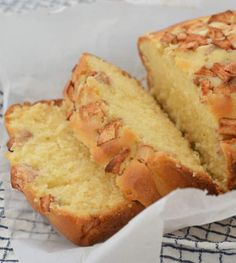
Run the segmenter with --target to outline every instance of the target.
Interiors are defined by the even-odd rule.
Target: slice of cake
[[[225,190],[235,188],[236,184],[236,12],[232,11],[227,11],[212,16],[200,18],[178,24],[156,33],[147,34],[139,39],[138,44],[139,49],[142,60],[148,72],[148,83],[151,91],[163,108],[174,121],[180,130],[185,133],[187,137],[193,146],[200,154],[201,160],[207,170],[212,176]]]
[[[139,82],[120,69],[90,54],[84,54],[79,63],[73,70],[72,77],[65,89],[64,93],[68,106],[68,118],[76,135],[90,150],[92,157],[110,176],[117,175],[117,183],[128,199],[137,200],[146,206],[173,190],[177,188],[192,187],[206,189],[211,193],[217,193],[218,189],[201,165],[198,156],[190,147],[188,143],[178,130],[157,105],[154,99],[141,87]]]
[[[5,114],[5,122],[10,138],[8,144],[9,152],[7,156],[11,164],[11,179],[13,187],[23,192],[25,196],[33,208],[48,218],[51,223],[64,235],[70,240],[76,244],[81,245],[91,245],[106,239],[116,232],[143,208],[138,202],[133,202],[126,200],[120,190],[115,183],[115,176],[111,174],[105,174],[103,169],[90,160],[89,153],[86,147],[80,143],[73,135],[69,123],[66,119],[66,111],[65,104],[60,100],[41,102],[33,104],[12,105]]]

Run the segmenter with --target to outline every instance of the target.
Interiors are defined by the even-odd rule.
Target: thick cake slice
[[[174,121],[182,132],[186,133],[186,136],[199,153],[203,164],[213,177],[225,190],[235,188],[236,184],[236,12],[232,11],[228,11],[211,16],[200,18],[178,24],[156,33],[147,34],[139,39],[138,46],[142,60],[148,72],[148,81],[151,91],[164,109]]]
[[[117,231],[123,226],[135,215],[144,208],[139,203],[126,200],[120,190],[115,183],[115,176],[104,173],[103,169],[90,160],[87,148],[83,145],[74,137],[72,132],[66,119],[66,110],[65,105],[60,99],[55,101],[39,102],[35,104],[26,103],[21,105],[14,105],[9,108],[5,115],[5,122],[10,138],[8,144],[9,152],[7,156],[11,164],[11,179],[13,187],[23,192],[25,196],[35,210],[46,216],[53,225],[64,235],[70,240],[76,244],[81,245],[90,245],[105,240]]]
[[[92,157],[110,176],[117,175],[117,183],[129,200],[137,200],[146,206],[175,189],[186,187],[194,187],[206,189],[211,193],[217,193],[216,186],[200,164],[197,154],[192,151],[188,143],[158,106],[155,101],[147,92],[143,90],[139,83],[125,72],[110,64],[90,54],[83,54],[79,64],[74,68],[71,80],[65,88],[64,94],[69,106],[68,117],[76,135],[90,150]]]

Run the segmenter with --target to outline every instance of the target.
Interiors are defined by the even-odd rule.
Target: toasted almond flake
[[[105,73],[101,71],[97,72],[98,71],[92,71],[89,75],[89,76],[93,76],[97,81],[103,83],[107,85],[110,85],[111,83],[111,81],[108,75]]]
[[[69,81],[66,86],[65,88],[65,92],[64,93],[67,98],[71,101],[73,101],[74,95],[74,83],[71,81]]]
[[[50,194],[48,195],[42,197],[41,196],[39,200],[40,206],[40,210],[45,213],[51,212],[50,211],[50,207],[51,203],[55,201],[55,198]]]
[[[159,40],[163,43],[171,44],[175,44],[177,43],[176,39],[176,35],[173,34],[169,32],[165,32],[161,39]]]
[[[221,118],[219,122],[219,133],[223,135],[236,135],[236,119],[225,118]]]
[[[12,151],[12,147],[15,146],[21,146],[25,143],[31,138],[33,137],[33,135],[30,131],[26,130],[23,130],[19,131],[17,136],[10,138],[10,139],[7,143],[8,150],[11,151]]]
[[[221,29],[214,27],[209,27],[208,34],[207,32],[207,37],[209,37],[214,40],[223,40],[225,38],[224,34]]]
[[[227,11],[213,15],[209,18],[208,23],[217,22],[221,22],[227,24],[235,24],[236,22],[236,13],[230,10],[227,10]]]
[[[211,85],[211,83],[209,79],[203,79],[200,83],[201,91],[203,96],[207,96],[209,92],[213,89]]]
[[[231,42],[227,39],[229,38],[226,38],[222,40],[213,39],[212,42],[214,45],[225,50],[233,49],[232,48]]]
[[[236,49],[236,34],[232,35],[234,34],[227,36],[227,38],[231,44],[232,48],[235,49]]]
[[[105,172],[113,173],[115,174],[119,174],[120,172],[121,165],[125,160],[128,156],[130,152],[130,149],[128,148],[126,148],[115,156],[113,158],[106,166],[105,168]]]
[[[185,41],[188,43],[191,42],[196,41],[200,47],[202,45],[206,45],[208,44],[207,39],[203,36],[195,34],[188,34],[188,35]]]
[[[177,34],[177,39],[178,41],[182,41],[186,39],[187,38],[187,34],[184,32],[180,32],[182,33]]]
[[[75,99],[76,102],[79,102],[80,105],[84,105],[92,103],[96,103],[94,102],[99,101],[99,97],[95,88],[85,85],[78,91],[78,95]]]
[[[227,64],[224,68],[224,70],[228,72],[231,76],[232,77],[236,77],[236,63],[232,63],[234,62]]]
[[[183,26],[182,28],[185,29],[186,33],[191,34],[205,35],[207,31],[208,27],[209,26],[204,23],[205,22],[199,21],[195,21],[191,23]]]
[[[218,63],[214,63],[212,67],[211,66],[211,71],[215,74],[221,79],[225,82],[228,82],[231,76],[230,75],[226,70],[225,72],[225,66],[222,64]]]
[[[11,181],[12,187],[17,189],[21,191],[27,184],[32,182],[38,175],[38,171],[31,167],[31,166],[24,164],[20,164],[12,166],[11,170],[12,178],[11,176]]]
[[[196,75],[204,76],[208,76],[213,77],[217,75],[215,73],[211,71],[212,70],[206,67],[207,66],[202,66],[199,70],[194,73]]]
[[[119,130],[122,125],[122,123],[120,119],[116,119],[118,120],[114,120],[105,125],[104,127],[99,130],[99,135],[97,141],[97,146],[99,146],[107,142],[115,139],[119,137],[118,136]]]
[[[104,101],[100,100],[100,101],[93,102],[85,105],[82,105],[79,109],[80,116],[82,120],[88,121],[89,120],[93,117],[95,116],[100,119],[104,119],[105,115],[105,111],[106,103]]]
[[[179,47],[182,49],[187,49],[194,50],[199,47],[199,44],[195,41],[191,41],[193,42],[186,42],[180,43]]]

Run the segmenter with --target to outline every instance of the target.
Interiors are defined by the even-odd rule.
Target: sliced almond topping
[[[223,135],[236,135],[236,119],[225,118],[221,118],[219,122],[219,133]]]
[[[236,77],[236,63],[231,63],[227,64],[224,68],[224,70],[228,72],[232,77]]]
[[[105,172],[113,173],[115,174],[119,174],[121,165],[127,157],[129,155],[130,151],[130,149],[128,148],[126,148],[115,156],[113,158],[106,166],[105,168]]]
[[[225,50],[233,49],[232,48],[232,46],[230,41],[226,38],[222,40],[213,39],[212,42],[214,45]]]
[[[208,23],[216,22],[220,22],[228,24],[232,24],[236,23],[236,15],[233,11],[229,10],[227,10],[227,11],[213,15],[209,18]]]
[[[26,130],[22,130],[18,132],[17,136],[10,138],[10,139],[7,143],[8,150],[11,151],[12,151],[12,147],[15,146],[21,146],[25,143],[31,138],[33,137],[33,135],[30,131]]]
[[[178,41],[182,41],[186,39],[187,38],[187,34],[184,32],[182,32],[177,35],[177,39]]]
[[[193,41],[191,42],[186,42],[180,43],[180,46],[178,46],[182,49],[187,49],[194,50],[199,47],[199,45],[197,41]]]
[[[74,93],[74,83],[71,81],[69,81],[66,86],[64,91],[64,95],[71,101],[73,101]]]
[[[213,40],[221,40],[225,38],[224,34],[221,29],[214,27],[209,27],[208,34],[207,32],[207,37],[209,37]]]
[[[190,42],[196,41],[200,47],[202,45],[207,45],[208,43],[207,39],[203,36],[202,35],[194,34],[189,34],[186,39],[185,41],[189,43]]]
[[[225,82],[228,82],[231,76],[230,75],[225,69],[225,66],[219,63],[214,63],[212,67],[211,68],[212,72],[215,74],[221,79]]]
[[[95,88],[87,86],[85,86],[81,88],[78,93],[78,97],[75,99],[82,105],[87,104],[94,103],[100,99]]]
[[[100,82],[102,82],[108,85],[112,84],[111,83],[111,81],[108,75],[103,72],[99,72],[95,77],[95,79],[99,81]]]
[[[101,129],[99,131],[99,135],[97,141],[97,146],[99,146],[107,142],[115,139],[118,138],[119,129],[122,125],[122,123],[120,119],[119,119],[112,121],[107,124]]]
[[[31,183],[38,175],[38,171],[34,169],[30,166],[25,164],[17,164],[19,165],[14,165],[11,169],[11,181],[12,187],[21,191],[22,191],[26,184]]]
[[[202,66],[199,70],[194,73],[195,75],[208,76],[213,77],[217,75],[215,74],[211,71],[212,70],[204,66]]]
[[[44,213],[50,212],[50,207],[51,203],[55,201],[55,198],[50,194],[42,197],[40,197],[40,210]]]
[[[183,26],[183,27],[186,31],[188,34],[192,34],[205,35],[206,34],[208,29],[208,25],[207,25],[201,21],[198,22],[194,21],[193,23],[186,25],[188,26]]]
[[[211,85],[211,83],[209,79],[205,79],[201,81],[200,84],[201,89],[202,93],[203,96],[207,96],[208,94],[213,88]]]
[[[231,44],[232,48],[235,49],[236,49],[236,34],[232,34],[228,36],[227,37],[227,38]]]
[[[143,145],[139,147],[136,158],[140,161],[145,163],[154,155],[155,151],[153,147],[148,145]]]
[[[104,101],[100,100],[101,101],[95,101],[97,102],[90,103],[86,105],[82,105],[79,110],[81,119],[87,121],[91,119],[91,118],[95,116],[101,119],[103,119],[105,116],[105,109],[106,103]]]
[[[169,44],[172,43],[170,44],[175,44],[177,43],[176,39],[177,41],[176,35],[173,34],[169,32],[165,32],[161,39],[160,40],[161,42]]]

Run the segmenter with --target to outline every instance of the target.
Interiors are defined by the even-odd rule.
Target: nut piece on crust
[[[33,137],[33,135],[30,131],[26,130],[21,130],[17,135],[12,137],[8,140],[7,145],[9,151],[12,151],[12,147],[15,146],[20,146],[24,144],[26,142],[31,138]]]
[[[130,149],[128,148],[126,148],[115,156],[113,158],[106,166],[105,168],[105,172],[111,172],[109,173],[119,174],[120,172],[120,168],[122,164],[128,156],[130,152]]]
[[[118,138],[119,129],[122,125],[122,122],[119,118],[118,120],[114,120],[106,124],[104,127],[99,130],[99,135],[97,141],[97,146],[99,146],[110,141],[115,139]]]
[[[223,135],[227,135],[236,136],[236,119],[225,118],[221,118],[219,122],[219,133]]]
[[[211,18],[208,19],[208,23],[217,22],[221,22],[229,25],[231,24],[235,24],[236,22],[236,17],[233,11],[229,10],[226,11],[221,13],[215,14],[209,17]]]
[[[50,207],[51,203],[55,201],[55,198],[50,194],[48,195],[42,197],[41,196],[39,200],[40,206],[40,212],[42,213],[46,213],[50,212]]]
[[[221,142],[221,148],[224,154],[227,161],[228,168],[229,172],[228,187],[230,189],[235,189],[236,185],[236,139],[232,139],[230,140],[225,140]]]
[[[18,164],[11,167],[11,183],[12,187],[20,191],[23,191],[24,187],[29,183],[33,181],[38,175],[38,171],[27,165],[22,164]]]

